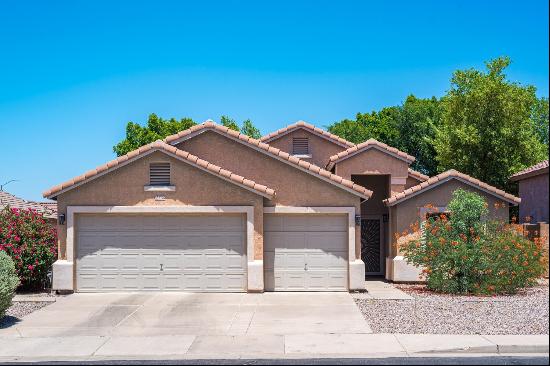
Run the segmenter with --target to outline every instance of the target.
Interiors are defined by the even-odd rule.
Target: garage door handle
[[[160,264],[160,271],[163,271],[163,264]]]
[[[306,262],[304,269],[306,271],[308,271],[307,264]]]

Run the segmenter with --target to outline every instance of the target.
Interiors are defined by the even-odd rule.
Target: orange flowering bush
[[[401,249],[407,261],[423,269],[428,288],[440,292],[460,294],[491,294],[514,293],[519,289],[532,285],[545,271],[545,261],[542,248],[542,241],[532,241],[525,237],[520,226],[487,219],[488,207],[484,199],[478,194],[459,189],[453,193],[453,197],[448,206],[450,214],[430,215],[420,228],[421,232],[418,239],[411,240],[402,244]]]

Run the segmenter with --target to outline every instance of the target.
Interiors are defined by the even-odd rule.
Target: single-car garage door
[[[267,291],[346,291],[348,282],[348,232],[347,215],[315,215],[265,214],[264,219],[264,255],[265,285]]]
[[[246,277],[245,224],[244,215],[107,215],[77,215],[76,226],[76,281],[77,291],[84,292],[127,291],[194,291],[199,292],[246,291]]]

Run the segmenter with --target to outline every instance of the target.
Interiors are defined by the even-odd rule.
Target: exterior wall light
[[[356,226],[360,226],[361,224],[361,215],[355,215],[355,222]]]
[[[66,215],[64,214],[60,214],[58,218],[58,221],[59,225],[64,225],[65,223]]]

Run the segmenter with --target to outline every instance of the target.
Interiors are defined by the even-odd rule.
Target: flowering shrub
[[[50,224],[44,219],[43,215],[32,210],[21,210],[14,208],[5,207],[0,213],[0,251],[4,251],[11,257],[15,264],[16,270],[23,288],[28,289],[35,289],[43,287],[45,282],[47,273],[52,264],[57,259],[57,235],[55,227]]]
[[[453,193],[453,197],[448,206],[450,214],[431,215],[423,224],[422,233],[418,237],[403,244],[401,248],[408,263],[424,268],[423,272],[429,289],[446,293],[469,294],[491,294],[514,293],[519,289],[532,285],[545,271],[545,260],[540,240],[533,242],[524,236],[519,226],[487,219],[488,208],[484,199],[475,193],[459,189]]]

